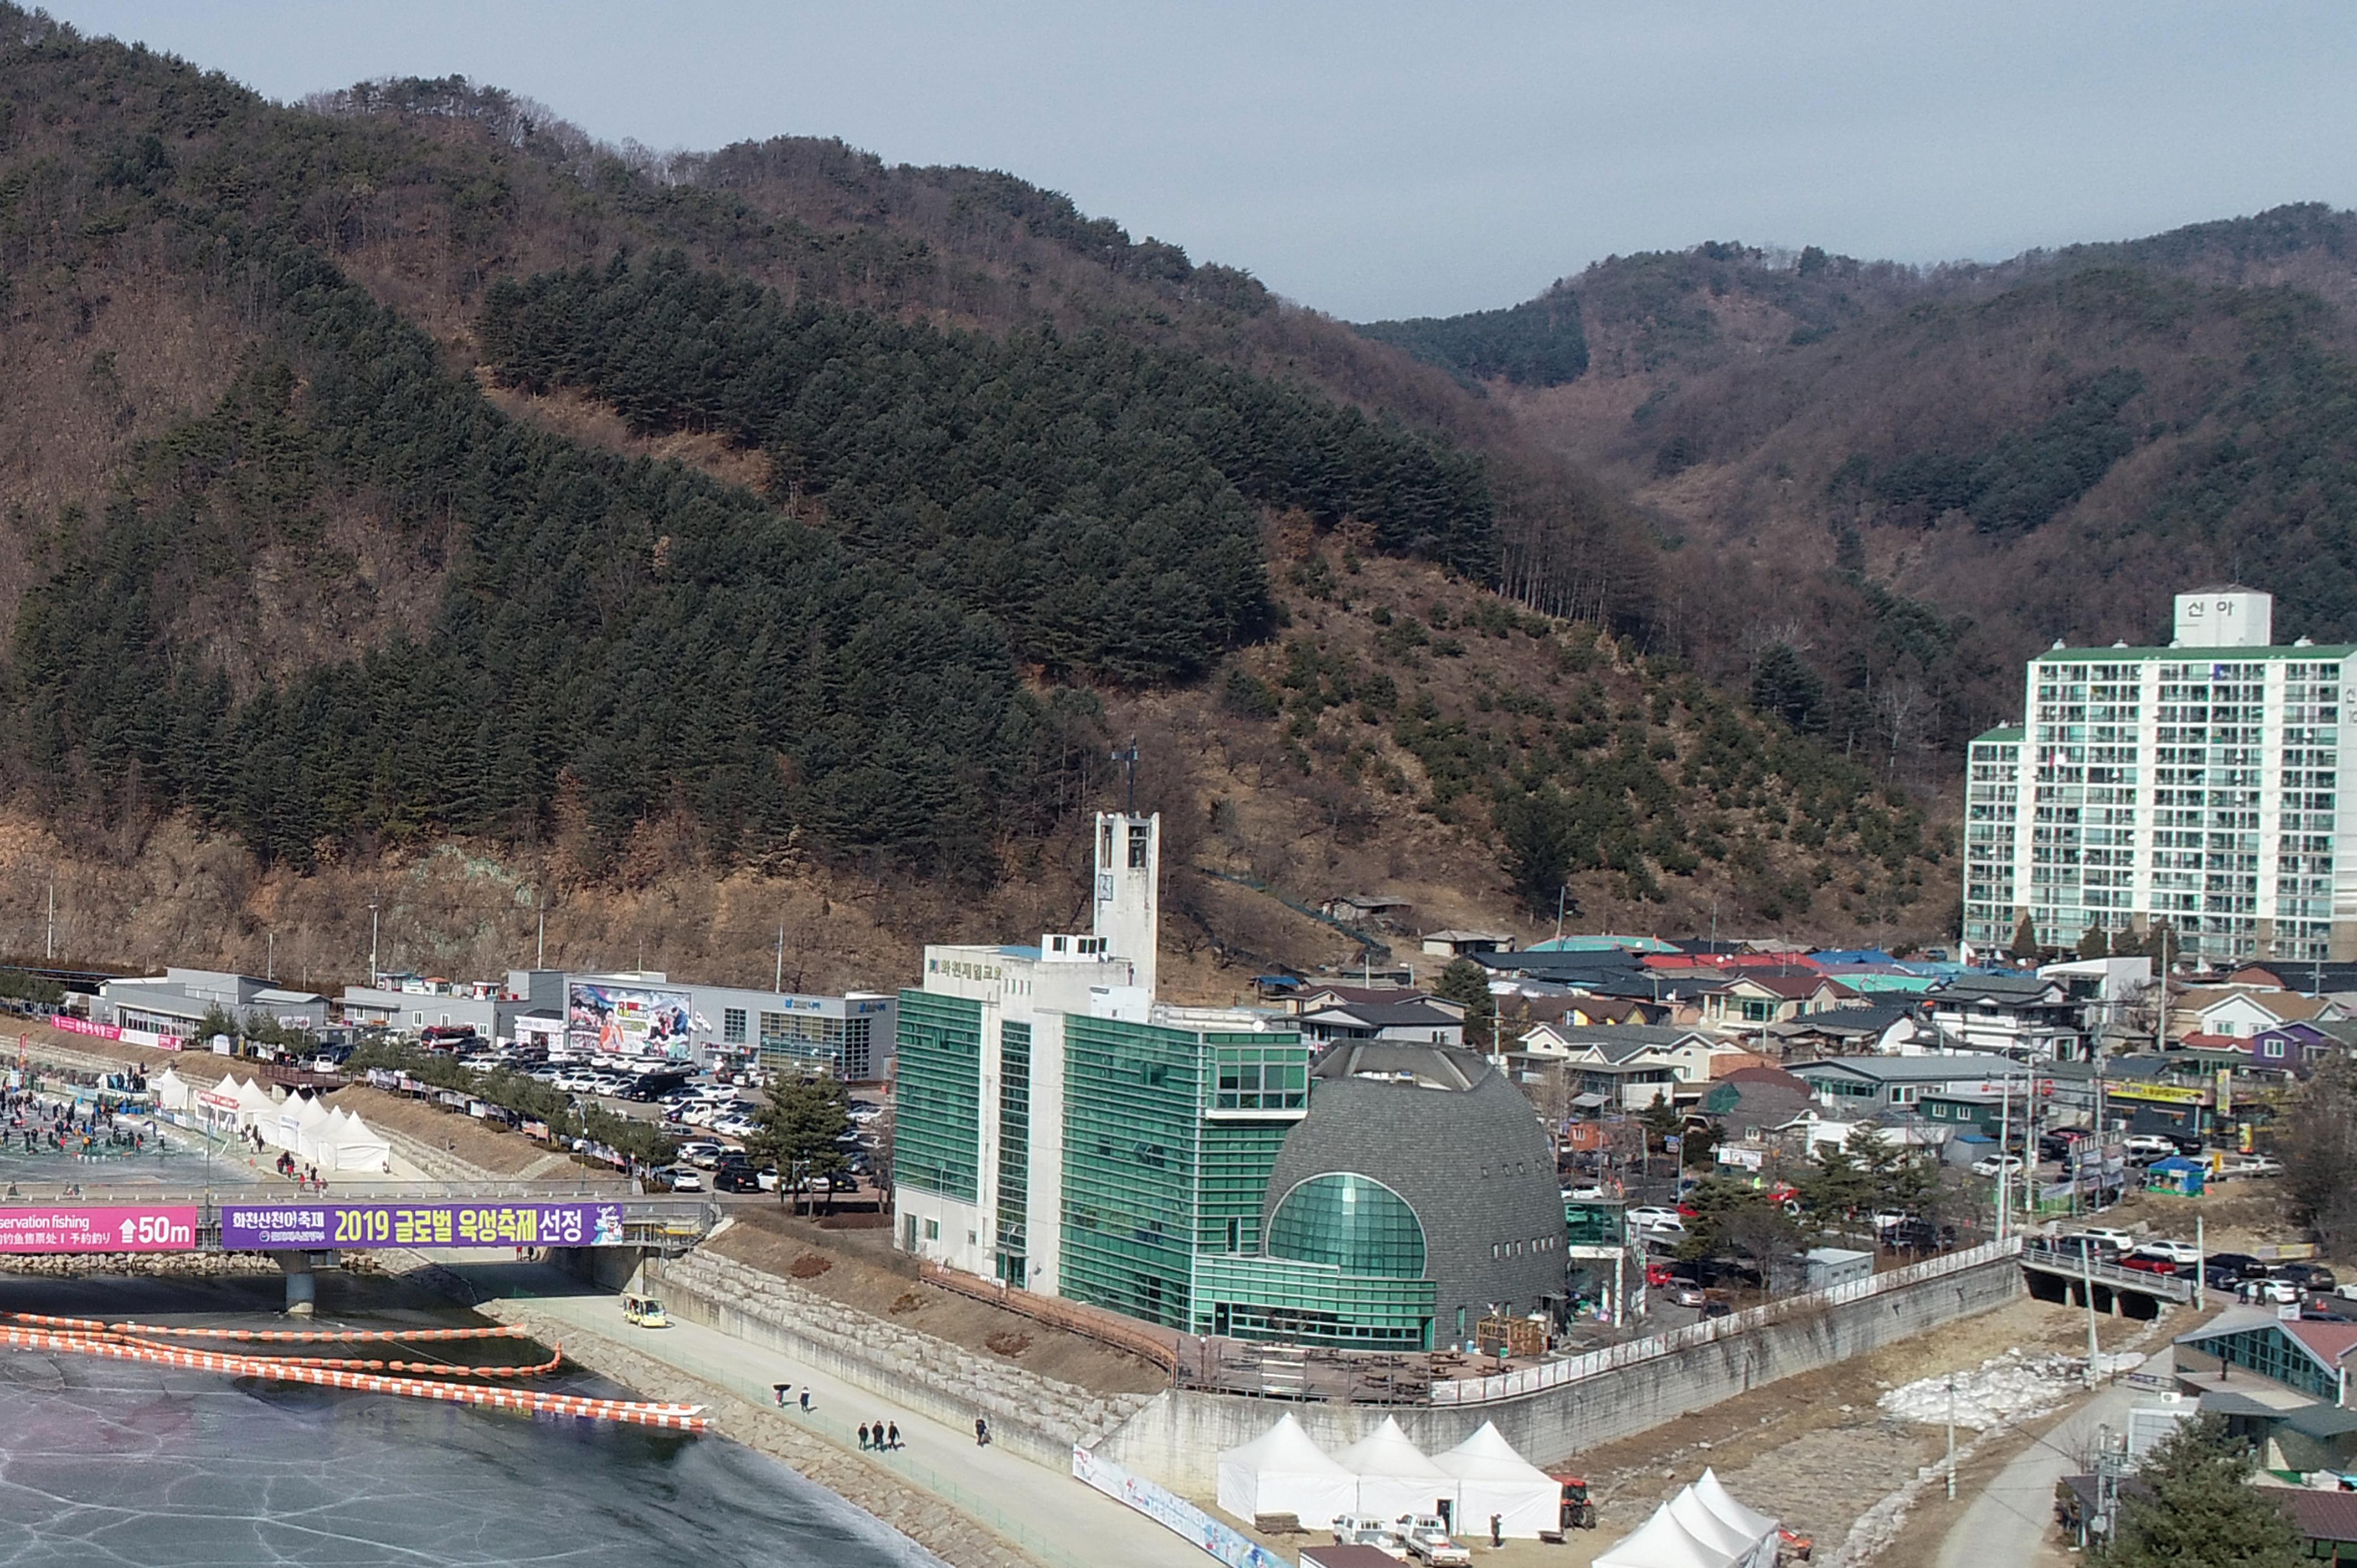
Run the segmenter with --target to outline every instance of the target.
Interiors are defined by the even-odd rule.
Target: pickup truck
[[[1402,1516],[1395,1527],[1414,1557],[1434,1568],[1469,1568],[1471,1558],[1470,1551],[1452,1539],[1444,1521],[1436,1515]]]

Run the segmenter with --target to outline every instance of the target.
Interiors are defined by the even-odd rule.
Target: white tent
[[[1354,1511],[1357,1506],[1357,1477],[1324,1452],[1288,1412],[1252,1443],[1220,1453],[1217,1464],[1217,1501],[1221,1509],[1249,1523],[1258,1514],[1294,1514],[1306,1530],[1326,1530],[1336,1517]]]
[[[1713,1469],[1706,1467],[1692,1488],[1696,1498],[1719,1519],[1735,1527],[1749,1539],[1762,1539],[1777,1534],[1779,1521],[1758,1512],[1737,1499],[1716,1476]]]
[[[1437,1512],[1437,1502],[1456,1497],[1457,1481],[1421,1452],[1392,1417],[1387,1417],[1374,1432],[1334,1456],[1357,1476],[1358,1504],[1354,1511],[1387,1520]]]
[[[1458,1482],[1456,1519],[1462,1530],[1476,1536],[1486,1531],[1491,1516],[1499,1516],[1501,1534],[1508,1538],[1534,1539],[1543,1531],[1557,1530],[1560,1520],[1561,1483],[1524,1460],[1488,1422],[1456,1447],[1433,1456],[1433,1463]]]
[[[239,1080],[231,1077],[223,1079],[221,1090],[234,1095],[238,1102],[238,1118],[241,1127],[257,1130],[266,1141],[274,1141],[280,1106],[253,1080]]]
[[[289,1112],[295,1115],[296,1138],[288,1146],[305,1162],[320,1165],[326,1164],[322,1152],[322,1138],[332,1130],[332,1116],[318,1098],[298,1098],[290,1101],[282,1112],[282,1120]]]
[[[1668,1504],[1663,1504],[1636,1530],[1607,1549],[1593,1560],[1593,1568],[1733,1568],[1737,1559],[1695,1539],[1674,1516]]]
[[[321,1170],[348,1174],[382,1175],[387,1171],[391,1158],[390,1144],[355,1114],[339,1109],[330,1113],[328,1129],[318,1135]]]
[[[1759,1544],[1759,1535],[1741,1530],[1717,1516],[1697,1497],[1690,1485],[1673,1497],[1667,1505],[1672,1515],[1692,1536],[1725,1554],[1731,1563],[1748,1565],[1751,1563],[1754,1550]]]
[[[181,1112],[190,1112],[195,1102],[193,1088],[168,1067],[165,1071],[150,1081],[150,1088],[156,1106],[160,1109]]]

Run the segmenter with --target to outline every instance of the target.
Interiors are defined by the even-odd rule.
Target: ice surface
[[[1878,1402],[1879,1409],[1896,1420],[1936,1425],[1950,1420],[1950,1383],[1953,1384],[1953,1419],[1956,1425],[1979,1431],[2055,1408],[2084,1387],[2086,1358],[2056,1355],[2026,1357],[2010,1350],[1975,1369],[1925,1379],[1886,1391]],[[2146,1357],[2132,1352],[2098,1355],[2095,1373],[2101,1379],[2141,1366]]]
[[[542,1565],[863,1568],[938,1562],[856,1509],[763,1456],[726,1441],[482,1412],[393,1398],[231,1381],[214,1375],[0,1349],[0,1563],[14,1568],[222,1568]]]

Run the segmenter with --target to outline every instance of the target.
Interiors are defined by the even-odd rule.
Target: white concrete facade
[[[2341,961],[2357,959],[2357,793],[2340,788],[2339,759],[2352,741],[2348,694],[2357,647],[2266,644],[2272,619],[2266,596],[2232,587],[2179,596],[2178,642],[2167,648],[2052,649],[2027,665],[2023,729],[1991,732],[1974,743],[1967,781],[1965,941],[1982,951],[2004,950],[2026,912],[2045,948],[2071,947],[2089,927],[2139,933],[2165,920],[2190,958]]]

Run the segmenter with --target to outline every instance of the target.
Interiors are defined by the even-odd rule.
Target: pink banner
[[[199,1210],[196,1206],[0,1206],[0,1253],[153,1252],[194,1250]]]
[[[117,1026],[99,1024],[71,1015],[59,1014],[47,1020],[62,1031],[172,1051],[181,1051],[185,1043],[180,1037],[146,1031],[124,1029]]]

